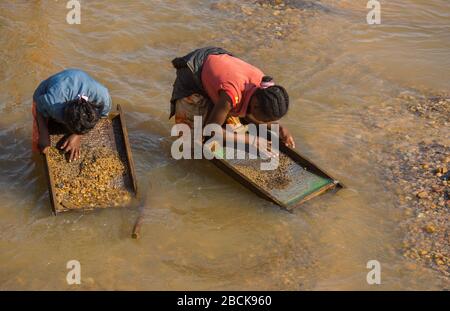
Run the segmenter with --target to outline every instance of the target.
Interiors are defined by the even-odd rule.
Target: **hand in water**
[[[295,148],[295,142],[293,137],[289,131],[284,127],[280,127],[280,137],[282,142],[287,146],[293,148]]]
[[[66,153],[70,151],[69,159],[69,163],[73,160],[77,160],[80,156],[81,136],[76,134],[73,134],[69,136],[61,147]]]

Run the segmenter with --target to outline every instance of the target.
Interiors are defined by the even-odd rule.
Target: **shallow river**
[[[367,110],[394,100],[400,93],[412,89],[420,91],[445,91],[450,84],[450,2],[446,0],[411,0],[381,1],[381,25],[367,25],[367,0],[285,1],[288,5],[279,10],[246,1],[163,0],[159,1],[81,1],[81,26],[66,23],[66,1],[4,1],[0,3],[0,289],[313,289],[439,289],[443,286],[436,272],[422,267],[411,269],[399,250],[403,234],[397,226],[404,216],[394,206],[394,192],[383,181],[383,165],[374,164],[371,153],[389,138],[389,133],[374,133],[364,122]],[[205,161],[176,161],[170,158],[170,130],[172,122],[168,120],[168,103],[175,74],[169,61],[173,58],[205,45],[220,45],[259,67],[288,89],[293,106],[284,121],[296,138],[297,149],[333,175],[347,186],[344,190],[316,198],[290,214],[257,197]],[[135,209],[116,209],[84,214],[52,216],[41,160],[31,155],[31,98],[37,84],[54,72],[70,67],[83,68],[110,88],[114,104],[121,104],[125,110],[141,192],[146,194],[145,220],[140,241],[130,239],[131,227],[138,213]],[[73,258],[81,263],[82,285],[73,288],[66,283],[66,262]],[[381,286],[369,286],[366,280],[368,260],[378,260],[381,264]]]

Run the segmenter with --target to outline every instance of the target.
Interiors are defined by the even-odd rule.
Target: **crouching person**
[[[67,137],[61,146],[62,150],[69,154],[69,161],[78,159],[80,155],[80,148],[82,135],[87,133],[94,127],[101,117],[107,117],[111,109],[112,103],[108,89],[81,70],[73,69],[67,69],[52,76],[40,83],[33,96],[33,152],[39,152],[46,153],[50,145],[48,125],[49,121],[58,123],[63,126],[67,133]]]
[[[286,128],[278,124],[278,120],[282,118],[287,113],[289,105],[289,96],[283,87],[275,84],[271,77],[267,76],[258,68],[234,56],[226,50],[216,47],[208,47],[195,50],[185,56],[173,59],[172,63],[177,71],[171,101],[171,113],[170,117],[175,116],[175,123],[185,123],[192,128],[194,117],[199,116],[203,117],[203,126],[210,124],[217,124],[221,126],[228,124],[235,128],[239,128],[243,124],[267,124],[269,128],[273,125],[279,125],[280,137],[283,143],[291,147],[295,145],[293,137]],[[253,144],[257,147],[267,145],[261,143],[262,138],[250,137],[246,134],[244,143]],[[234,136],[235,142],[240,138]]]

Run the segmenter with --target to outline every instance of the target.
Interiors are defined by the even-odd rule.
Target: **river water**
[[[450,84],[450,2],[446,0],[411,0],[381,1],[381,25],[367,25],[367,0],[288,1],[280,10],[250,1],[163,0],[157,1],[81,1],[81,25],[69,25],[66,21],[66,1],[4,1],[0,2],[0,190],[0,289],[176,289],[269,289],[326,289],[441,289],[443,284],[437,273],[424,267],[413,266],[401,255],[400,246],[403,234],[398,225],[405,216],[394,207],[394,192],[381,178],[384,167],[373,162],[372,153],[389,138],[389,132],[367,128],[366,111],[394,101],[403,91],[445,91]],[[346,188],[336,194],[327,194],[308,202],[292,214],[283,211],[246,190],[206,161],[176,161],[170,158],[170,130],[172,122],[168,120],[168,103],[175,74],[169,62],[172,58],[206,45],[222,46],[259,67],[288,89],[292,104],[289,114],[283,121],[296,138],[298,150],[345,184]],[[146,196],[145,219],[140,240],[130,240],[131,227],[138,213],[135,209],[118,209],[82,214],[52,216],[42,164],[30,151],[32,93],[38,83],[54,72],[73,67],[86,70],[110,89],[114,103],[124,107],[141,191]],[[74,287],[66,283],[66,263],[73,258],[81,263],[81,285]],[[367,285],[368,260],[378,260],[381,265],[381,285]],[[411,138],[421,133],[418,125],[411,127]]]

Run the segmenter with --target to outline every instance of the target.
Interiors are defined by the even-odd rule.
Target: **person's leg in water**
[[[36,154],[41,152],[39,145],[39,130],[37,121],[37,117],[36,104],[33,100],[32,109],[33,122],[32,129],[32,150],[33,154]]]

